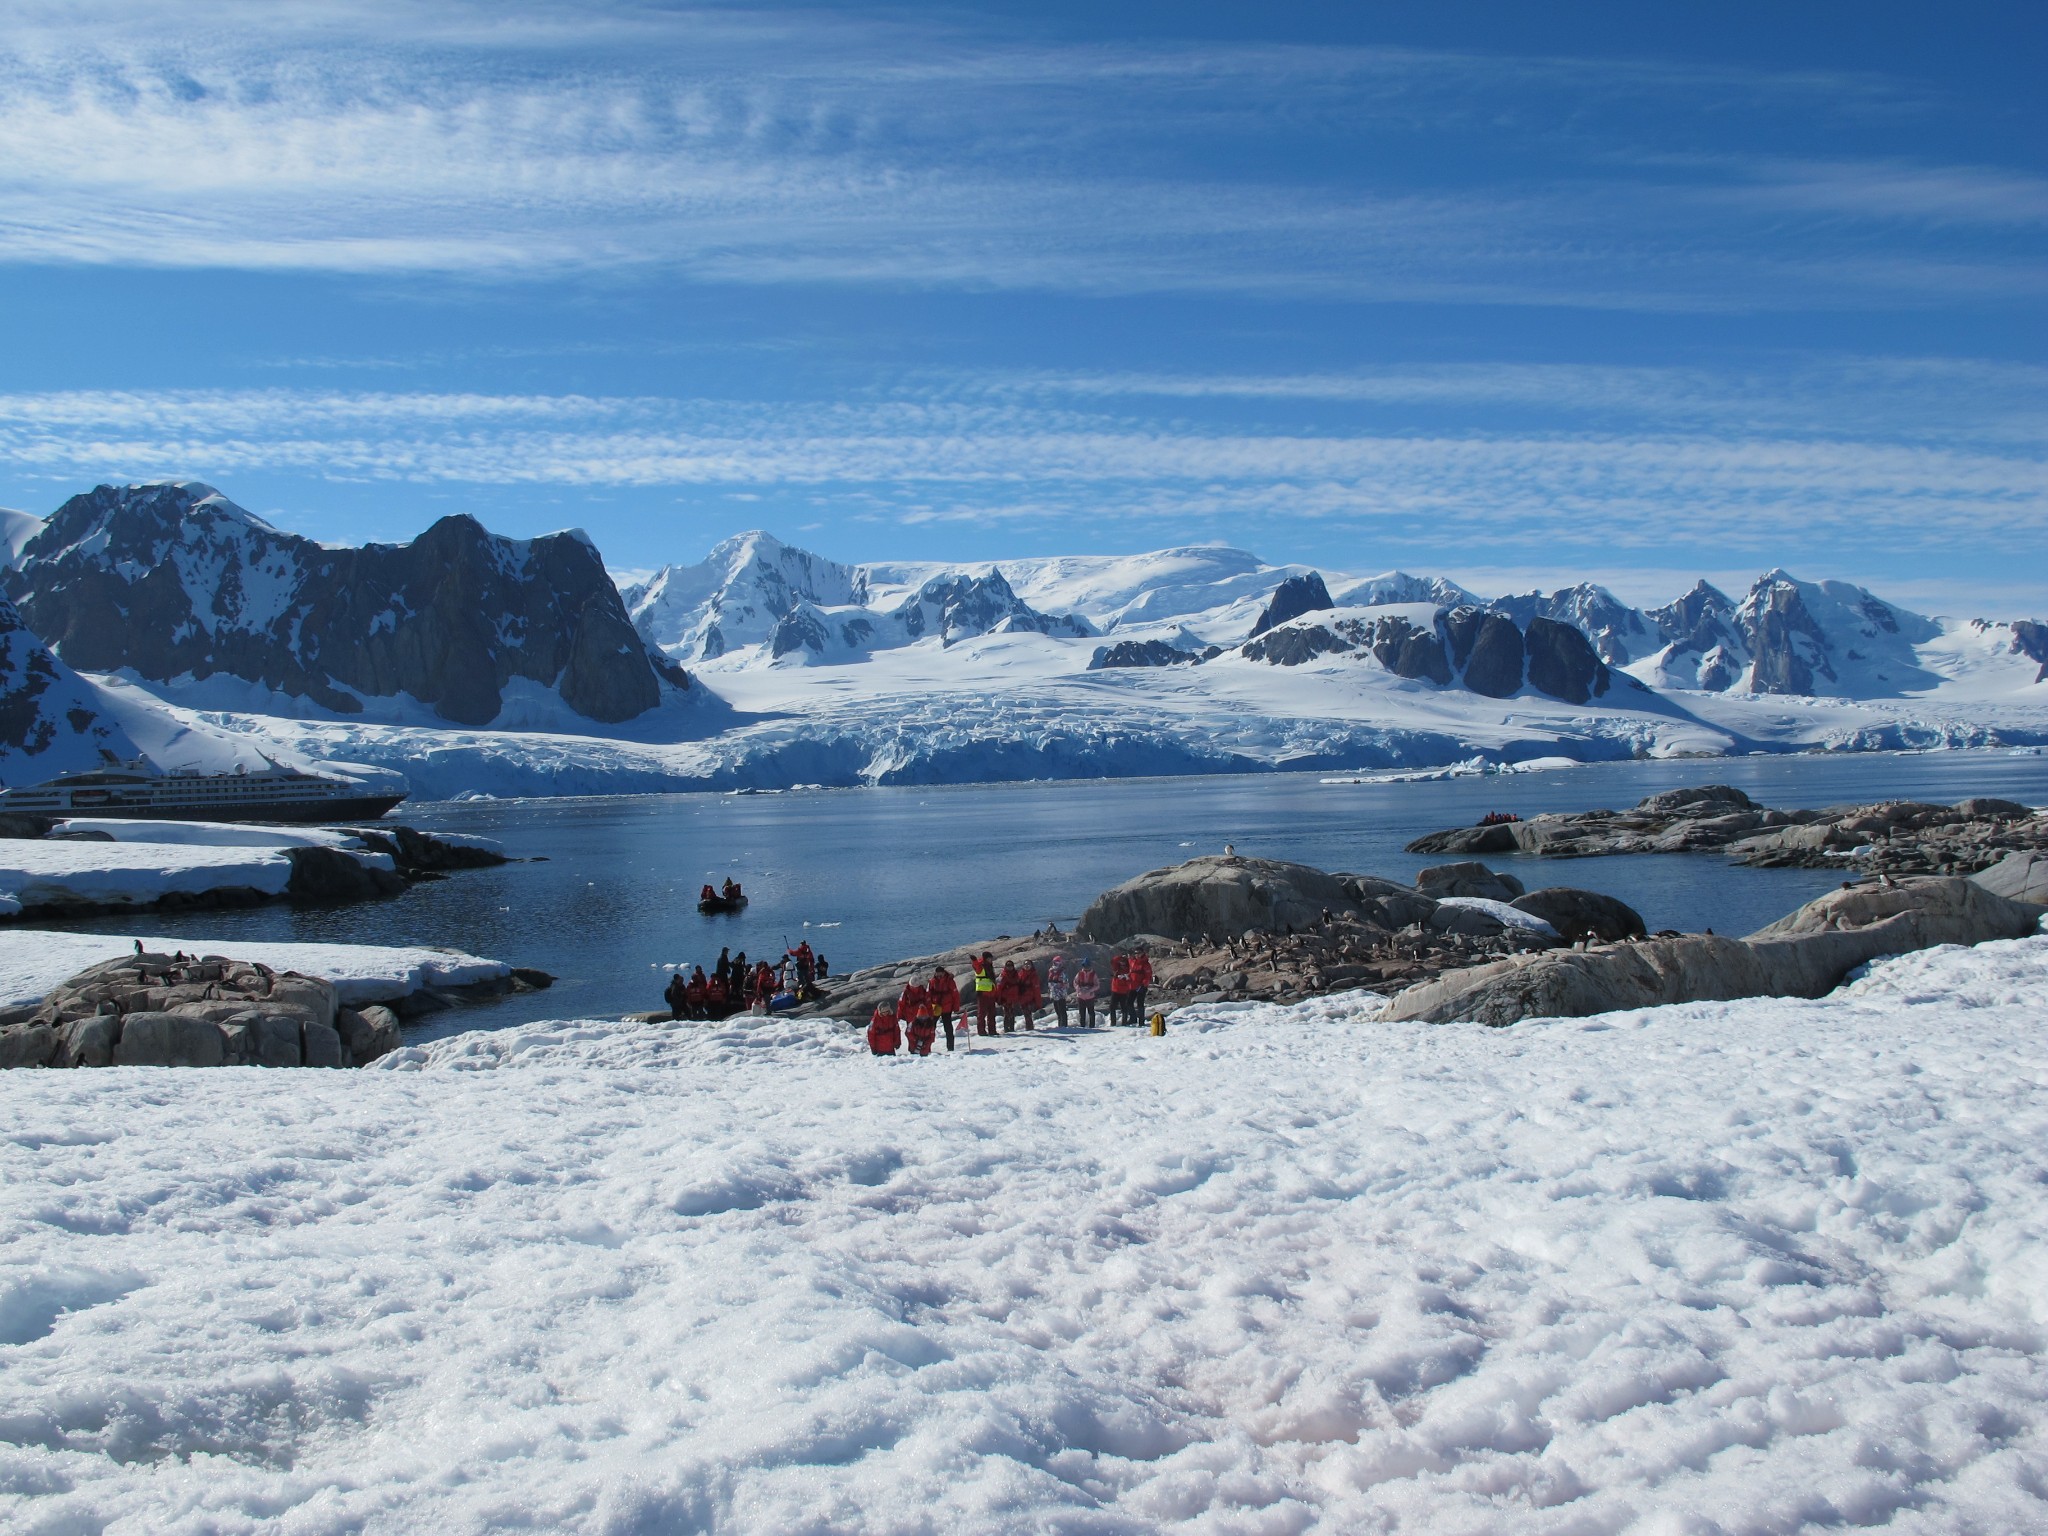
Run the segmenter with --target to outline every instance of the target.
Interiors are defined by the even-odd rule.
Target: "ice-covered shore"
[[[2048,1521],[2048,936],[1896,958],[1827,1000],[1703,1004],[1498,1030],[1377,1024],[1360,998],[1193,1011],[1169,1035],[1020,1038],[951,1058],[872,1060],[843,1025],[783,1020],[718,1028],[567,1024],[451,1038],[350,1074],[13,1073],[0,1143],[0,1525],[31,1530],[682,1530],[1781,1531],[1849,1523],[1922,1531],[2041,1529]]]

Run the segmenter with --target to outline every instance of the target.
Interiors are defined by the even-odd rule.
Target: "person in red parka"
[[[764,960],[758,963],[754,969],[750,993],[754,1001],[766,1012],[766,1007],[776,990],[776,976],[773,968]]]
[[[1014,961],[1004,961],[994,994],[1002,1015],[1002,1029],[1004,1033],[1015,1033],[1015,1021],[1019,1003],[1020,981]]]
[[[898,1000],[897,1013],[905,1029],[910,1053],[929,1057],[936,1034],[936,1026],[928,989],[914,978],[904,986]]]
[[[1127,1022],[1131,1006],[1132,986],[1129,958],[1119,953],[1114,959],[1110,984],[1111,998],[1111,1023],[1113,1027]]]
[[[1035,1015],[1043,1003],[1042,983],[1034,965],[1028,960],[1017,969],[1017,991],[1018,1007],[1023,1017],[1023,1025],[1026,1031],[1035,1031]]]
[[[893,1056],[898,1051],[901,1041],[901,1033],[896,1012],[887,1002],[876,1006],[866,1033],[872,1054],[879,1056]]]
[[[961,1000],[957,983],[951,972],[941,964],[935,970],[927,988],[935,1016],[945,1033],[946,1048],[949,1052],[955,1050],[955,1019],[960,1009]]]
[[[1153,968],[1147,951],[1141,948],[1132,957],[1130,967],[1132,990],[1131,1008],[1132,1012],[1131,1022],[1135,1026],[1143,1024],[1146,1012],[1148,991],[1153,979]]]

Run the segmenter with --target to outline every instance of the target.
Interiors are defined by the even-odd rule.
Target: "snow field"
[[[118,842],[223,847],[270,848],[321,846],[357,852],[367,851],[361,840],[346,832],[323,828],[186,820],[72,817],[63,819],[64,831],[100,833]]]
[[[284,892],[293,868],[282,848],[169,843],[7,840],[0,843],[0,892],[29,907],[63,902],[145,905],[173,892],[194,893],[230,887],[248,887],[274,896]]]
[[[950,1058],[873,1060],[848,1028],[792,1019],[714,1027],[565,1024],[451,1038],[346,1074],[119,1070],[9,1073],[0,1151],[0,1527],[42,1532],[834,1530],[1768,1532],[1883,1522],[1896,1531],[2022,1531],[2048,1525],[2048,1066],[2048,937],[1888,961],[1830,999],[1697,1005],[1503,1029],[1376,1025],[1356,998],[1179,1014],[1171,1034],[1012,1038]]]
[[[151,953],[218,954],[260,963],[278,971],[294,971],[334,981],[343,1004],[351,1005],[393,999],[430,987],[454,987],[510,975],[510,964],[446,949],[315,943],[252,942],[138,935],[111,935],[0,928],[0,1008],[33,1004],[70,977],[94,964],[133,953],[137,940]]]
[[[17,903],[13,909],[70,903],[147,906],[175,893],[190,895],[231,888],[250,888],[275,897],[287,890],[293,867],[287,849],[310,846],[330,846],[368,866],[391,871],[396,867],[390,855],[370,852],[347,834],[202,822],[184,823],[141,822],[131,828],[111,819],[67,823],[78,830],[105,829],[114,832],[115,840],[0,840],[0,895]]]

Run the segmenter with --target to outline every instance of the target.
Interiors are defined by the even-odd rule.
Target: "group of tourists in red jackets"
[[[976,1036],[989,1037],[1016,1032],[1020,1020],[1025,1031],[1035,1031],[1041,1010],[1049,1004],[1058,1028],[1095,1028],[1103,980],[1085,955],[1070,975],[1064,956],[1049,959],[1042,977],[1033,962],[1005,961],[999,969],[990,953],[973,958],[965,989],[946,966],[939,965],[928,980],[911,979],[894,1002],[876,1006],[866,1036],[875,1055],[894,1055],[907,1044],[909,1054],[929,1056],[942,1030],[947,1051],[956,1049],[956,1019],[965,1024],[970,1014]],[[1143,949],[1114,957],[1108,986],[1110,1026],[1140,1024],[1154,970]]]
[[[723,948],[709,976],[699,965],[686,977],[679,967],[662,994],[674,1020],[716,1021],[748,1009],[763,1009],[812,1000],[818,995],[816,982],[829,974],[827,962],[806,940],[785,955],[778,965],[762,959],[750,967],[744,950],[735,956]]]

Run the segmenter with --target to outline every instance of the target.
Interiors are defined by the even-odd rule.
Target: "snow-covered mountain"
[[[15,605],[0,598],[0,785],[42,781],[54,775],[135,758],[140,750],[119,722],[108,714],[96,689],[57,658],[23,622]]]
[[[2048,742],[2048,625],[1927,619],[1849,585],[1768,572],[1737,600],[1703,583],[1665,607],[1637,610],[1592,583],[1487,600],[1444,578],[1396,572],[1367,576],[1264,562],[1244,550],[1194,545],[1143,555],[1044,557],[965,564],[831,561],[757,531],[616,591],[581,535],[500,541],[466,519],[446,519],[410,545],[331,550],[274,529],[202,486],[107,488],[69,503],[28,538],[6,585],[116,722],[145,750],[168,740],[190,760],[233,742],[303,760],[367,762],[405,771],[419,795],[572,793],[1247,771],[1433,767],[1465,760]]]
[[[200,482],[101,487],[68,500],[26,542],[4,585],[27,621],[70,665],[89,672],[123,672],[195,699],[223,693],[211,680],[243,685],[226,691],[285,709],[307,706],[338,714],[397,719],[416,714],[469,726],[505,725],[538,708],[598,725],[630,722],[688,683],[682,669],[640,640],[595,549],[579,531],[522,541],[491,535],[469,516],[444,517],[407,545],[328,546],[278,530]]]
[[[721,542],[701,564],[664,566],[649,581],[624,586],[620,592],[633,624],[649,641],[671,654],[692,660],[715,658],[732,649],[769,640],[779,623],[801,604],[829,607],[856,605],[865,599],[865,590],[857,571],[788,545],[764,532],[752,531]]]
[[[999,569],[922,569],[915,580],[905,581],[903,567],[847,567],[785,544],[765,532],[753,531],[722,542],[701,565],[663,567],[650,581],[625,585],[621,594],[637,628],[649,642],[681,660],[714,660],[749,646],[772,662],[842,660],[936,636],[944,646],[987,633],[1027,632],[1088,636],[1095,631],[1084,618],[1040,613],[1016,593]]]

